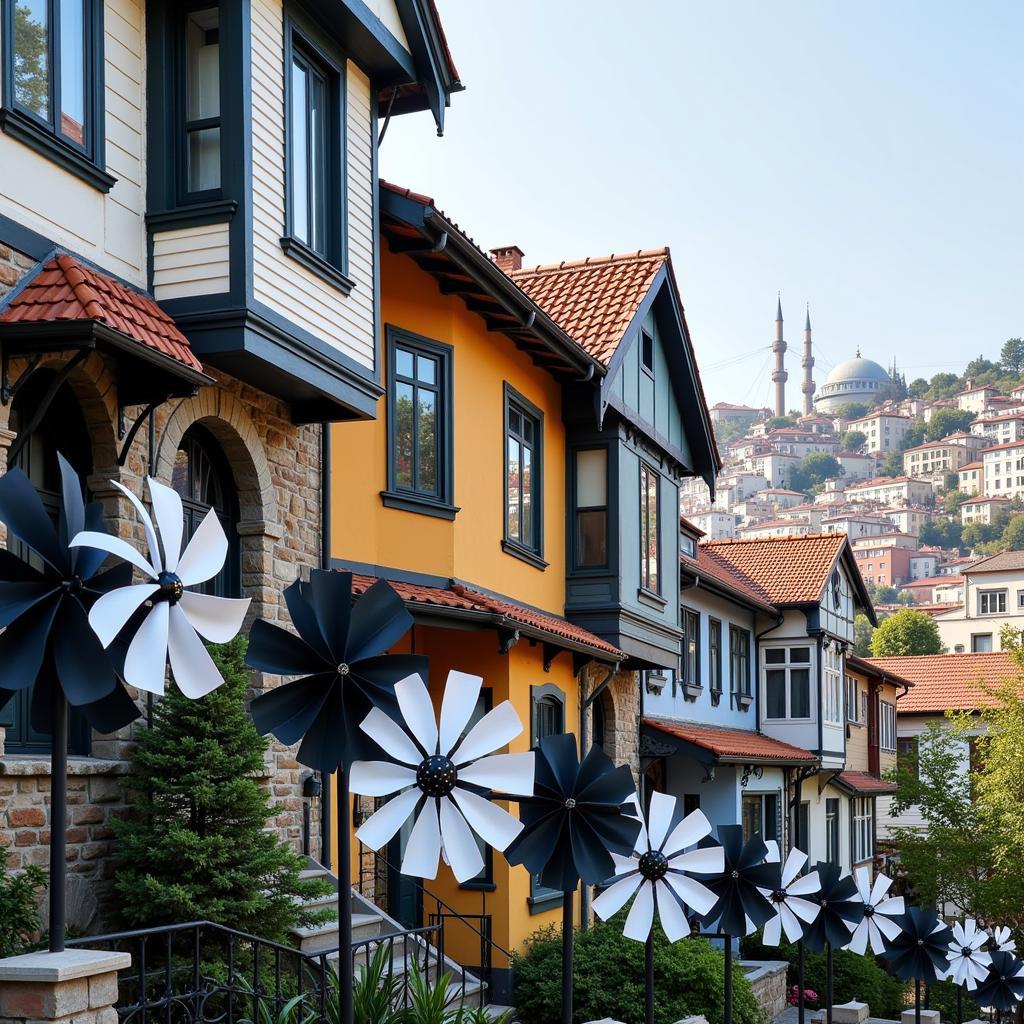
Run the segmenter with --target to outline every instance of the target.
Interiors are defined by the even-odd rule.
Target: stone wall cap
[[[67,775],[72,776],[103,775],[116,775],[125,774],[129,769],[128,762],[109,759],[102,759],[82,756],[68,758]],[[40,776],[49,777],[51,773],[51,763],[49,759],[27,755],[7,755],[0,759],[0,775],[15,776]]]
[[[0,982],[27,982],[56,983],[114,972],[131,967],[131,955],[123,952],[75,948],[56,953],[46,952],[34,952],[0,960]]]

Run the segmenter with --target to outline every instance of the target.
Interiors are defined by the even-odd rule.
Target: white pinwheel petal
[[[427,879],[436,879],[441,851],[441,838],[437,800],[428,799],[421,810],[410,833],[401,867],[401,874]]]
[[[879,931],[882,937],[891,941],[898,937],[901,932],[901,928],[899,924],[887,917],[876,912],[872,919],[873,924]]]
[[[638,870],[639,863],[639,859],[636,855],[626,856],[619,855],[613,851],[609,851],[611,857],[615,866],[614,876],[618,876],[630,871]]]
[[[356,832],[356,838],[372,850],[379,850],[393,838],[412,814],[421,796],[420,790],[414,788],[400,794],[386,803],[366,820]]]
[[[850,939],[845,948],[860,955],[864,954],[867,948],[868,934],[870,919],[866,917],[859,921]]]
[[[779,912],[783,928],[788,940],[793,943],[799,941],[803,934],[803,930],[800,921],[788,904],[787,902],[780,905]]]
[[[654,912],[654,891],[651,882],[645,881],[641,885],[628,914],[622,933],[627,937],[639,941],[645,941],[652,928]]]
[[[809,923],[815,920],[820,910],[820,904],[815,902],[797,897],[789,897],[786,901],[786,905],[792,910],[795,915],[803,921]]]
[[[227,643],[239,633],[251,599],[233,599],[193,592],[185,590],[179,601],[179,605],[194,628],[201,636],[213,643]]]
[[[773,839],[765,840],[766,851],[764,863],[779,863],[781,860],[781,853],[779,845],[777,841]]]
[[[484,861],[480,849],[466,820],[451,799],[446,797],[440,800],[440,826],[443,848],[449,864],[457,881],[463,883],[480,873],[484,867]]]
[[[857,867],[854,872],[854,877],[858,893],[862,902],[868,905],[871,901],[871,879],[867,868],[863,867]]]
[[[434,709],[430,696],[422,679],[417,675],[411,675],[396,683],[394,689],[399,706],[409,734],[415,737],[429,755],[437,754],[438,734]]]
[[[174,489],[163,485],[151,478],[147,479],[154,516],[162,545],[163,553],[163,565],[166,571],[175,573],[180,557],[184,522],[182,505],[180,497]]]
[[[360,725],[361,730],[372,738],[386,753],[396,760],[410,766],[418,766],[423,760],[423,755],[398,724],[378,708],[373,707]]]
[[[885,936],[880,926],[886,918],[875,916],[870,919],[868,931],[869,942],[872,950],[876,955],[884,955],[886,948]]]
[[[388,761],[357,761],[352,764],[350,772],[350,787],[354,793],[365,796],[378,797],[390,795],[415,784],[416,780],[416,772],[411,768]]]
[[[452,797],[471,828],[490,846],[502,852],[506,849],[522,830],[523,826],[521,822],[506,811],[475,793],[456,787],[452,793]]]
[[[774,946],[780,946],[782,930],[782,924],[781,913],[777,912],[764,926],[763,935],[763,941],[765,945]]]
[[[125,661],[125,680],[130,686],[158,695],[163,695],[168,644],[169,616],[170,606],[165,600],[156,603],[146,616],[130,644]]]
[[[155,579],[159,571],[132,545],[123,539],[99,532],[81,531],[69,542],[69,547],[87,547],[105,551],[137,567],[151,579]]]
[[[905,902],[903,897],[891,897],[882,900],[874,905],[876,913],[890,916],[899,916],[905,914]]]
[[[661,851],[670,856],[695,845],[702,839],[711,833],[712,827],[705,814],[700,809],[696,809],[688,815],[679,823],[666,840]]]
[[[440,712],[439,749],[442,754],[449,756],[469,722],[482,687],[482,677],[451,669],[448,674]]]
[[[781,878],[782,889],[788,889],[791,884],[798,876],[808,859],[806,854],[797,848],[793,848],[790,852],[783,867]]]
[[[215,510],[211,508],[196,529],[182,553],[176,569],[177,575],[185,587],[197,585],[215,577],[223,569],[228,553],[228,541]]]
[[[650,794],[650,802],[647,815],[647,822],[649,849],[657,851],[661,849],[671,827],[677,799],[667,794],[655,791]]]
[[[470,731],[452,754],[451,759],[458,767],[501,749],[523,732],[523,725],[518,714],[510,701],[504,701],[485,715]]]
[[[786,888],[787,892],[791,895],[796,896],[805,896],[814,894],[819,892],[821,887],[820,878],[817,871],[812,871],[790,883]]]
[[[871,890],[870,903],[877,907],[881,902],[892,885],[892,879],[880,872],[876,876]]]
[[[698,874],[715,874],[724,870],[724,852],[721,846],[714,846],[693,850],[676,856],[669,859],[669,864],[673,869],[686,871]]]
[[[476,785],[514,795],[532,795],[534,788],[535,766],[535,755],[533,751],[524,753],[491,755],[458,769],[457,776],[459,781]]]
[[[665,876],[665,881],[673,890],[682,902],[698,914],[706,914],[714,905],[717,899],[714,893],[702,884],[693,879],[669,871]]]
[[[101,596],[90,609],[88,617],[90,625],[104,648],[108,647],[132,616],[145,601],[160,589],[158,584],[138,584],[113,590]]]
[[[634,895],[644,880],[640,874],[636,873],[615,882],[594,898],[592,905],[593,910],[602,920],[606,920],[618,912]]]
[[[658,915],[663,929],[671,944],[690,934],[690,925],[682,908],[670,889],[662,880],[655,882],[655,891]]]
[[[220,686],[224,680],[205,645],[189,622],[179,605],[174,605],[170,607],[169,617],[168,654],[172,673],[175,682],[183,694],[192,699],[203,697]]]
[[[139,498],[128,488],[116,481],[110,482],[126,496],[135,509],[143,526],[146,535],[149,552],[150,560],[155,571],[153,575],[159,574],[163,567],[156,531],[152,520],[147,510]]]

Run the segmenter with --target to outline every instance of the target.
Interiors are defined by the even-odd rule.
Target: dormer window
[[[190,12],[186,17],[185,38],[186,95],[185,100],[185,131],[186,189],[189,194],[213,192],[221,187],[220,53],[219,36],[219,10],[215,6]]]

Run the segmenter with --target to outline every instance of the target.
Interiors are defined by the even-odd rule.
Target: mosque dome
[[[890,376],[882,366],[872,360],[862,357],[858,351],[855,357],[844,361],[834,367],[814,398],[815,409],[819,413],[832,413],[848,403],[866,403],[874,405],[884,397],[891,383]]]

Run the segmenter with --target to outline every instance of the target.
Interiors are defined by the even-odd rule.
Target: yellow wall
[[[454,504],[462,509],[452,521],[383,506],[380,494],[387,487],[386,448],[386,400],[379,400],[376,420],[334,426],[332,448],[332,556],[343,559],[462,579],[562,615],[565,580],[565,447],[560,385],[501,334],[488,332],[481,318],[467,311],[461,299],[440,294],[436,281],[405,256],[392,254],[384,244],[381,254],[382,322],[453,346],[454,416]],[[502,551],[504,488],[503,472],[504,385],[506,381],[544,412],[543,463],[544,557],[550,564],[544,572]]]

